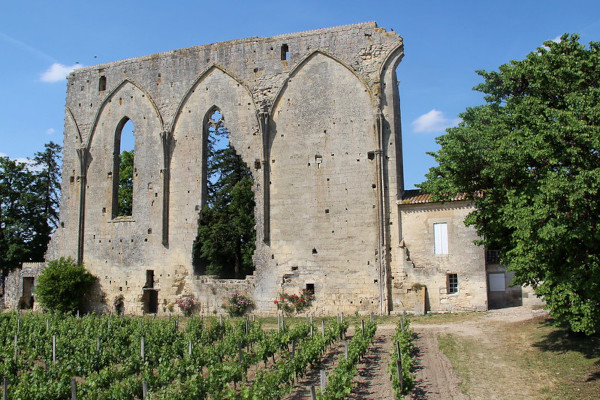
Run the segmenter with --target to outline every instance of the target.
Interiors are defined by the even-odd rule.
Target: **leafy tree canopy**
[[[579,43],[579,36],[565,34],[558,43],[549,41],[521,61],[512,61],[491,72],[477,71],[485,81],[474,89],[486,94],[485,104],[467,109],[461,116],[462,122],[437,139],[442,149],[432,154],[439,165],[431,168],[421,188],[442,199],[461,192],[472,194],[476,209],[465,222],[475,227],[486,246],[500,250],[502,261],[515,272],[515,283],[529,285],[546,301],[552,315],[558,322],[567,323],[572,331],[592,334],[600,329],[600,42],[591,42],[588,47]]]
[[[51,142],[46,144],[44,152],[38,152],[30,162],[24,163],[12,160],[7,157],[0,157],[0,266],[4,273],[19,266],[23,261],[43,261],[44,257],[51,234],[58,224],[58,205],[60,189],[60,153],[62,148],[58,145]]]
[[[42,306],[50,311],[54,311],[66,313],[73,313],[78,310],[82,310],[85,296],[96,281],[96,277],[92,275],[81,265],[77,266],[71,258],[62,258],[50,261],[38,278],[38,282],[35,291],[36,300],[40,302]]]
[[[119,172],[118,205],[118,216],[132,216],[133,196],[133,187],[134,165],[134,150],[129,151],[125,150],[120,153]]]
[[[207,200],[201,212],[197,240],[194,245],[194,264],[196,271],[202,274],[217,275],[224,278],[240,278],[253,272],[252,254],[255,248],[254,196],[252,190],[253,182],[251,172],[228,141],[229,131],[221,124],[212,130],[207,143]]]

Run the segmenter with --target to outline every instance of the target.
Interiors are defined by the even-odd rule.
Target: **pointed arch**
[[[129,79],[125,79],[115,87],[115,89],[110,92],[103,101],[96,113],[90,130],[90,134],[86,142],[86,148],[90,148],[95,132],[97,128],[98,122],[102,115],[104,110],[120,90],[121,90],[128,84],[132,85],[143,94],[144,97],[148,100],[152,107],[157,117],[160,122],[161,128],[164,129],[164,124],[162,116],[152,97],[149,94],[142,86],[133,81]]]
[[[322,51],[314,51],[295,67],[278,94],[273,106],[269,129],[268,167],[270,171],[270,252],[284,259],[298,260],[299,265],[313,264],[318,268],[329,271],[319,283],[331,293],[348,293],[345,283],[334,277],[344,276],[349,262],[376,265],[378,244],[377,175],[376,165],[369,155],[378,149],[374,122],[377,100],[367,83],[352,69],[339,60]],[[358,282],[377,282],[378,277],[369,266],[355,272],[352,279]],[[377,298],[377,285],[364,288],[369,297]],[[278,273],[286,274],[285,268],[278,266]]]
[[[275,109],[290,80],[294,78],[298,72],[317,56],[321,55],[330,59],[338,63],[354,75],[363,85],[365,89],[369,94],[374,105],[376,105],[376,100],[371,89],[365,80],[357,72],[357,71],[350,67],[340,59],[322,50],[318,49],[311,52],[298,62],[290,72],[284,83],[279,89],[274,99],[272,109]]]
[[[227,127],[230,133],[230,142],[245,163],[249,166],[253,165],[256,158],[261,156],[255,153],[261,150],[261,137],[259,133],[259,125],[254,101],[248,88],[238,79],[220,66],[212,65],[199,75],[189,89],[179,105],[175,116],[171,124],[172,154],[170,162],[169,211],[168,227],[170,248],[176,248],[183,254],[189,254],[189,260],[184,263],[191,265],[192,245],[197,233],[197,222],[200,209],[205,202],[206,194],[204,187],[204,173],[206,133],[204,127],[212,112],[217,108],[225,118]],[[255,175],[255,182],[260,182]]]
[[[240,86],[244,88],[248,95],[252,100],[252,108],[256,109],[250,89],[246,86],[242,80],[231,73],[224,67],[217,64],[213,64],[204,70],[192,84],[181,100],[176,110],[173,120],[170,125],[170,131],[174,132],[176,126],[183,109],[199,85],[216,70],[218,70],[226,75],[236,82],[238,86]]]

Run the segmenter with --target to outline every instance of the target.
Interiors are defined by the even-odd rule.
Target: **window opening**
[[[101,76],[99,79],[99,91],[101,92],[106,90],[106,76]]]
[[[281,60],[286,61],[284,60],[289,60],[289,48],[287,44],[283,44],[281,47]]]
[[[443,255],[448,254],[448,242],[447,227],[447,223],[434,223],[434,251],[436,255]]]
[[[146,282],[144,288],[154,288],[154,271],[152,270],[146,270]]]
[[[32,309],[34,304],[34,299],[33,295],[34,289],[34,277],[22,277],[22,295],[19,300],[19,309]]]
[[[114,155],[113,166],[113,198],[112,217],[115,218],[121,216],[131,216],[133,207],[134,160],[135,126],[126,116],[119,124],[115,133]]]
[[[306,283],[306,291],[310,292],[314,294],[315,292],[315,284],[313,283]]]
[[[451,294],[458,293],[458,278],[457,274],[448,274],[447,277],[447,290],[448,294]]]
[[[254,193],[252,192],[253,180],[251,172],[230,142],[230,133],[225,125],[225,119],[220,110],[215,107],[205,115],[203,127],[203,180],[202,204],[198,227],[198,235],[193,247],[193,261],[195,272],[199,274],[215,275],[221,278],[242,278],[254,271],[252,257],[255,247]]]

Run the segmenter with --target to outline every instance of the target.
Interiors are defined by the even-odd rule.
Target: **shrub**
[[[286,315],[292,315],[296,313],[300,313],[305,310],[311,307],[313,301],[315,297],[313,292],[311,290],[303,289],[301,290],[300,295],[294,294],[286,294],[285,292],[279,295],[279,299],[274,301],[277,306],[278,310],[282,310]]]
[[[182,298],[177,300],[176,303],[177,305],[183,313],[187,316],[191,315],[192,312],[196,306],[196,300],[194,295],[184,295]]]
[[[113,305],[115,312],[117,315],[121,315],[123,313],[124,309],[124,296],[122,295],[118,295],[117,297],[116,295],[113,301]]]
[[[72,313],[83,308],[83,304],[85,297],[97,279],[85,269],[83,265],[76,265],[74,261],[70,258],[61,257],[60,259],[50,261],[39,276],[37,285],[35,289],[36,300],[40,302],[44,308],[50,311],[54,311],[68,313]]]
[[[223,307],[227,312],[231,316],[242,316],[252,308],[254,307],[254,303],[246,296],[234,291],[232,295],[227,300]]]

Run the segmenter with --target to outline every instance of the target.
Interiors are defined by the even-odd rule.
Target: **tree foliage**
[[[46,144],[44,152],[38,152],[30,162],[24,163],[4,157],[0,157],[0,266],[4,273],[19,266],[22,261],[43,261],[51,233],[56,227],[58,223],[58,205],[60,189],[60,168],[59,164],[61,147],[51,142]]]
[[[66,313],[72,313],[83,309],[85,296],[96,281],[96,277],[92,275],[85,269],[83,265],[76,265],[74,261],[70,258],[61,257],[60,259],[50,261],[44,269],[39,277],[35,291],[36,300],[40,302],[44,308],[50,311],[54,311]]]
[[[229,131],[220,124],[209,136],[207,147],[207,200],[201,212],[197,240],[194,244],[194,264],[196,271],[202,274],[217,275],[224,278],[240,278],[253,272],[252,254],[255,248],[254,196],[252,190],[253,182],[251,172],[228,141]]]
[[[119,169],[118,205],[118,216],[132,216],[133,196],[133,187],[134,165],[134,150],[128,151],[126,150],[121,152],[120,156]]]
[[[475,227],[487,247],[500,249],[502,259],[515,273],[515,283],[529,285],[546,301],[553,317],[559,322],[568,323],[571,330],[588,334],[600,331],[600,138],[600,42],[591,42],[588,47],[579,43],[579,36],[565,34],[558,43],[550,41],[524,59],[500,66],[498,72],[476,71],[485,81],[474,89],[486,93],[485,104],[467,109],[461,116],[462,122],[437,139],[442,148],[433,155],[439,165],[430,169],[422,189],[443,198],[460,192],[472,194],[476,209],[467,219],[466,223]]]

